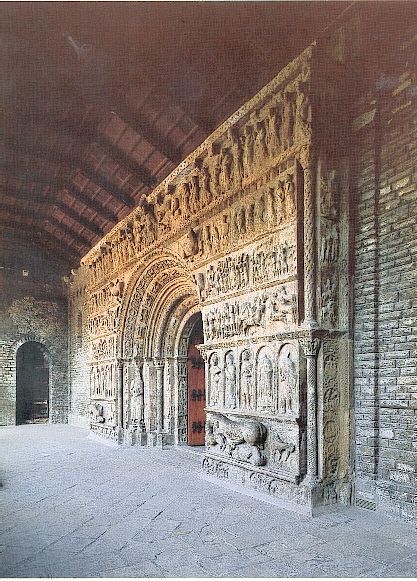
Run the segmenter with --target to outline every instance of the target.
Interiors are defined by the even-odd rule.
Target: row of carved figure
[[[290,286],[282,285],[272,292],[263,292],[249,299],[230,301],[205,309],[203,316],[204,333],[207,341],[214,341],[228,338],[239,335],[244,336],[256,333],[257,330],[263,330],[274,322],[280,322],[287,326],[295,325],[297,321],[297,296]]]
[[[103,363],[98,365],[92,365],[90,371],[90,393],[92,397],[100,397],[108,399],[114,398],[115,394],[116,375],[117,371],[115,362],[111,362],[107,363]]]
[[[264,191],[259,192],[255,189],[254,194],[245,197],[244,201],[236,203],[226,211],[201,227],[189,230],[182,244],[182,254],[184,258],[204,258],[229,249],[236,244],[249,241],[253,237],[279,226],[284,225],[295,218],[296,204],[296,188],[293,173],[287,173],[274,182]],[[92,274],[99,278],[108,272],[128,262],[142,251],[143,247],[150,245],[143,242],[143,229],[140,224],[141,214],[132,217],[131,221],[119,231],[117,239],[103,243],[101,254],[97,257]],[[183,222],[173,220],[170,213],[170,219],[166,218],[163,227],[160,219],[155,218],[154,228],[158,236],[166,232],[172,233],[181,227]],[[107,290],[114,296],[120,296],[123,289],[117,280],[114,287]],[[156,233],[152,241],[157,239]]]
[[[241,187],[252,174],[259,174],[266,162],[293,146],[297,142],[301,145],[310,139],[311,113],[308,94],[307,72],[290,87],[276,94],[258,111],[252,113],[238,126],[233,127],[226,132],[221,143],[214,144],[200,156],[188,170],[188,175],[178,183],[171,183],[165,191],[159,192],[154,200],[149,199],[142,206],[135,219],[120,229],[112,241],[104,242],[100,248],[100,254],[92,260],[91,266],[99,276],[101,270],[108,270],[106,263],[113,259],[109,256],[113,247],[118,246],[125,260],[135,255],[139,249],[151,244],[160,236],[169,233],[222,195]],[[288,192],[294,186],[286,183],[281,187]]]
[[[209,406],[214,408],[223,407],[248,411],[266,411],[283,414],[298,414],[299,404],[299,384],[298,355],[296,349],[293,345],[287,344],[281,348],[277,361],[267,348],[261,348],[256,355],[249,349],[244,349],[237,359],[233,351],[228,351],[224,355],[214,352],[210,355],[208,362]]]
[[[286,237],[279,237],[275,236],[251,250],[233,256],[229,256],[208,266],[206,272],[197,275],[197,282],[202,300],[209,300],[216,297],[241,290],[248,290],[257,286],[296,276],[297,270],[295,233],[291,228]]]

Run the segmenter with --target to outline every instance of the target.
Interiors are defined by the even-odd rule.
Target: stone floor
[[[399,521],[361,509],[345,509],[312,519],[226,489],[203,478],[199,470],[201,456],[188,449],[115,448],[93,440],[84,429],[66,426],[26,425],[0,428],[1,465],[0,548],[0,576],[7,577],[412,577],[417,576],[417,525]]]

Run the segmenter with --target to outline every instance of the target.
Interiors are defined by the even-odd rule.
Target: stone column
[[[304,249],[304,319],[302,326],[309,329],[317,327],[316,312],[316,219],[315,197],[313,187],[313,178],[312,161],[308,156],[304,168]]]
[[[317,357],[320,347],[321,341],[317,338],[300,338],[300,344],[306,357],[307,371],[307,483],[314,485],[318,479],[318,451],[317,428]]]
[[[140,431],[145,431],[144,411],[145,405],[144,391],[143,368],[142,368],[144,360],[141,356],[135,356],[134,360],[136,368],[135,371],[139,376],[141,383],[141,389],[139,393],[139,404],[141,412],[140,413],[140,417],[138,418]]]
[[[160,358],[154,358],[154,366],[156,370],[156,430],[158,434],[162,433],[163,429],[163,414],[164,410],[163,391],[163,382],[164,360]]]
[[[117,380],[117,425],[119,429],[119,434],[121,433],[124,427],[123,391],[124,375],[124,360],[120,358],[117,361],[117,367],[118,371]]]

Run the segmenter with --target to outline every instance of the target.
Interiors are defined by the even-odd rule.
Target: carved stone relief
[[[272,362],[272,358],[269,352],[266,348],[262,348],[258,353],[257,360],[257,409],[262,411],[271,410],[273,409],[273,401],[274,395],[273,391],[274,371]]]
[[[298,366],[298,357],[294,346],[288,344],[283,346],[280,352],[278,362],[278,376],[279,385],[278,389],[279,399],[278,407],[281,414],[298,414],[298,403],[299,399],[298,392],[299,373]]]
[[[206,443],[209,452],[213,452],[217,454],[228,456],[243,462],[247,462],[256,466],[260,466],[266,464],[266,459],[263,453],[264,446],[267,435],[267,430],[263,424],[254,420],[234,419],[229,418],[223,414],[215,412],[210,412],[207,417],[206,428],[207,432]]]

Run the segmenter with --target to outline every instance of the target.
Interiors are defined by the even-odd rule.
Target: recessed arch
[[[35,341],[23,341],[16,351],[16,424],[33,423],[43,423],[47,422],[49,418],[50,400],[50,359],[48,351],[42,343]]]
[[[131,411],[135,410],[135,416],[139,415],[130,389],[125,389],[126,425],[127,432],[140,429],[146,432],[146,442],[163,439],[170,443],[187,443],[187,392],[188,386],[187,350],[191,331],[201,313],[201,308],[196,284],[184,261],[171,252],[158,257],[152,255],[146,264],[138,268],[127,288],[125,306],[122,312],[122,320],[119,339],[121,352],[126,366],[126,386],[135,385],[139,381],[143,386],[143,419],[141,427],[135,424]]]

